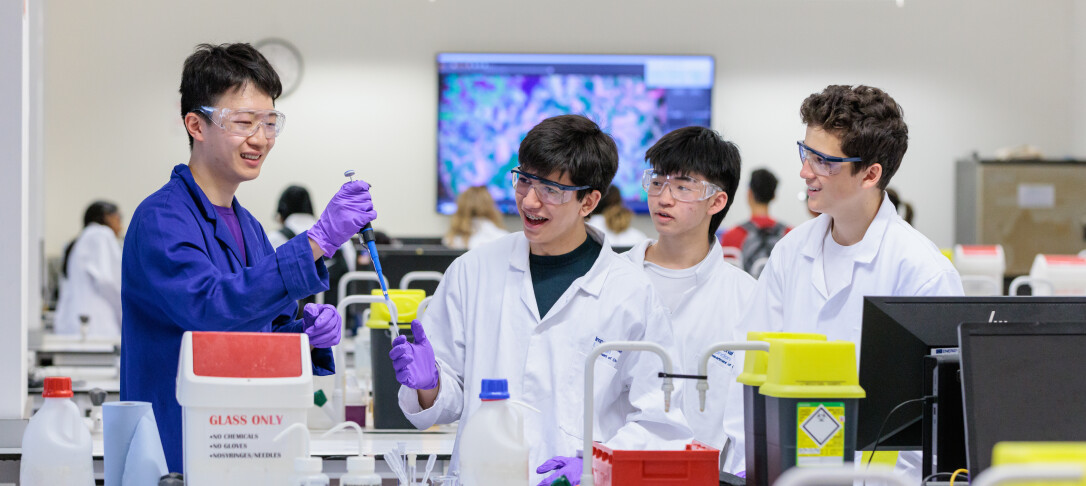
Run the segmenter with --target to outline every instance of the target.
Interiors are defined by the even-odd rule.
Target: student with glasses
[[[234,197],[240,183],[255,180],[285,125],[285,116],[273,106],[282,89],[278,75],[264,57],[249,44],[200,45],[184,64],[181,85],[181,116],[189,138],[190,156],[188,163],[175,166],[167,183],[143,201],[132,216],[122,255],[122,312],[121,399],[151,402],[170,471],[182,472],[181,409],[175,397],[178,355],[184,331],[233,331],[306,333],[310,339],[314,375],[326,375],[335,372],[330,347],[340,341],[340,319],[333,306],[306,305],[303,318],[295,320],[298,299],[328,289],[328,272],[320,257],[331,254],[375,216],[366,183],[358,181],[345,184],[329,203],[321,217],[312,228],[274,250],[260,224]]]
[[[442,422],[468,421],[479,406],[481,379],[506,378],[511,398],[524,401],[540,411],[526,413],[525,432],[530,448],[531,484],[546,485],[563,475],[576,485],[580,481],[584,461],[576,455],[583,443],[583,386],[586,356],[599,344],[612,341],[652,341],[671,351],[677,362],[671,324],[646,275],[611,251],[601,232],[584,222],[615,175],[618,159],[616,143],[593,122],[581,116],[565,115],[546,119],[526,133],[518,152],[519,166],[510,173],[523,229],[468,252],[451,263],[422,319],[412,323],[413,343],[398,337],[390,354],[400,387],[399,403],[407,418],[420,430]],[[660,389],[658,357],[650,352],[608,353],[595,361],[595,439],[621,449],[680,449],[693,437],[676,403],[665,413]],[[459,466],[460,427],[453,453],[453,468]]]
[[[738,147],[707,127],[684,127],[666,134],[646,152],[646,159],[652,167],[644,171],[642,185],[648,196],[648,207],[660,240],[645,240],[623,255],[643,270],[668,309],[680,351],[682,374],[697,375],[703,351],[710,344],[723,341],[746,340],[737,311],[744,308],[755,285],[755,279],[742,270],[725,262],[721,247],[716,242],[715,234],[731,205],[740,180],[741,160]],[[699,441],[726,452],[723,462],[726,471],[734,473],[744,470],[742,388],[735,382],[743,365],[736,354],[722,351],[714,354],[708,368],[709,386],[705,408],[701,411],[698,394],[690,383],[686,385],[682,406],[684,414]],[[733,426],[725,430],[726,418]]]
[[[778,242],[765,266],[743,321],[757,330],[816,333],[824,334],[831,340],[848,340],[860,345],[863,296],[958,296],[964,294],[959,274],[928,238],[901,219],[884,191],[900,167],[908,145],[908,130],[900,107],[887,93],[874,87],[833,85],[805,99],[799,112],[806,127],[805,138],[797,143],[800,175],[806,182],[809,209],[822,215],[795,228]],[[918,454],[902,454],[904,467],[920,466]],[[913,476],[920,480],[918,468]]]

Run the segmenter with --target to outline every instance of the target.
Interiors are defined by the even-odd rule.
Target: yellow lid
[[[745,351],[743,372],[738,377],[737,381],[743,384],[753,386],[760,386],[766,381],[766,372],[768,361],[768,353],[761,351]],[[773,339],[792,339],[805,340],[826,341],[826,336],[813,333],[795,333],[750,331],[747,335],[747,341],[769,341]]]
[[[954,253],[953,248],[941,248],[940,251],[945,257],[953,263],[954,257]]]
[[[1020,465],[1066,465],[1070,464],[1086,466],[1086,442],[998,442],[993,449],[992,466],[1013,464]],[[1086,485],[1086,480],[1081,481],[1050,481],[1044,483],[1047,485],[1055,484],[1060,485]],[[1024,482],[1015,482],[1016,485],[1028,484]]]
[[[765,383],[759,389],[763,395],[780,398],[865,398],[865,392],[858,384],[858,376],[854,343],[847,341],[778,340],[770,340],[770,349]]]
[[[993,449],[992,465],[1077,465],[1086,466],[1086,442],[998,442]],[[1057,486],[1086,485],[1086,479],[1079,481],[1050,481],[1014,482],[1014,486]]]
[[[419,305],[426,296],[425,291],[420,289],[389,289],[389,297],[396,306],[398,313],[398,321],[404,328],[403,323],[409,323],[416,318]],[[388,329],[390,326],[389,322],[391,318],[388,306],[383,303],[372,303],[370,307],[370,315],[365,324],[366,327],[374,329]],[[383,295],[381,289],[375,289],[370,294],[379,296]]]

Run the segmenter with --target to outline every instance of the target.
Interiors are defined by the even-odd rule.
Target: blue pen
[[[391,316],[393,306],[391,303],[376,247],[375,237],[372,224],[368,223],[358,232],[361,239],[365,244],[369,251],[371,259],[374,265],[386,304],[389,308],[390,316],[394,320],[398,320],[398,316]],[[399,335],[398,330],[398,323],[390,323],[390,328],[393,339]],[[348,170],[344,172],[344,176],[349,178],[350,181],[353,181],[354,170]]]

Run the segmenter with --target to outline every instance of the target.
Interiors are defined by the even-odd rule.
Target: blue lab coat
[[[299,234],[275,251],[258,221],[234,199],[232,205],[241,226],[248,262],[242,262],[235,239],[193,177],[187,164],[175,166],[169,182],[142,202],[133,215],[125,239],[122,261],[122,343],[120,381],[120,399],[151,402],[170,471],[183,472],[181,407],[174,396],[182,334],[189,331],[302,332],[304,322],[295,319],[298,299],[328,289],[328,272],[322,260],[314,261],[306,233]],[[326,375],[335,372],[331,349],[314,349],[312,353],[313,374]]]

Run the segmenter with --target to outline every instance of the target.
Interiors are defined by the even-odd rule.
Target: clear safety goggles
[[[856,157],[846,158],[827,155],[817,151],[804,144],[802,141],[797,141],[801,165],[805,162],[809,164],[812,170],[816,175],[825,176],[831,176],[840,172],[843,163],[862,162],[862,158]]]
[[[536,193],[541,202],[551,205],[558,205],[566,203],[573,198],[575,191],[589,189],[591,186],[571,186],[562,184],[531,174],[522,171],[518,167],[511,170],[512,184],[517,194],[522,197],[527,196],[529,190],[535,188]]]
[[[207,116],[213,123],[232,135],[242,136],[247,138],[253,135],[263,126],[264,136],[269,139],[277,137],[283,130],[285,123],[285,114],[275,110],[235,110],[228,108],[218,108],[203,106],[196,110]]]
[[[643,172],[642,181],[642,186],[649,196],[658,196],[662,194],[665,187],[670,188],[671,196],[678,201],[689,202],[702,201],[722,191],[720,187],[710,182],[699,180],[683,175],[665,175],[657,173],[652,169],[648,169]]]

